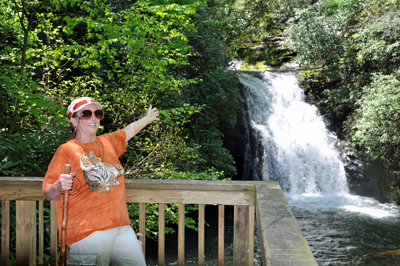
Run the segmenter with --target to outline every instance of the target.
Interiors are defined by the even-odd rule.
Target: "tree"
[[[353,117],[354,122],[350,125],[352,129],[350,133],[352,136],[353,142],[368,153],[372,153],[375,155],[384,155],[388,157],[394,156],[398,159],[400,156],[400,125],[399,121],[400,115],[400,81],[393,75],[373,74],[372,80],[371,84],[363,88],[363,95],[356,103],[358,108]],[[396,160],[394,157],[392,160]]]
[[[20,164],[27,166],[26,171],[18,171],[18,175],[43,175],[51,155],[39,139],[44,137],[53,138],[51,151],[66,139],[54,136],[67,135],[66,116],[59,106],[67,106],[70,99],[85,95],[93,95],[100,94],[96,98],[104,105],[107,115],[107,123],[104,128],[105,132],[121,127],[140,116],[148,102],[158,103],[156,96],[159,91],[174,92],[189,81],[184,78],[177,78],[167,72],[170,66],[185,66],[191,51],[186,35],[195,30],[190,18],[195,12],[198,3],[181,6],[176,4],[153,6],[138,2],[131,6],[109,6],[106,1],[79,1],[47,2],[44,8],[40,9],[40,3],[23,1],[18,4],[5,3],[1,9],[4,14],[9,13],[1,19],[4,30],[16,39],[3,53],[3,62],[8,65],[2,69],[2,86],[7,93],[7,98],[12,100],[4,104],[2,117],[12,118],[10,120],[4,119],[5,127],[1,132],[6,139],[18,138],[18,143],[40,143],[27,153],[22,146],[16,150],[18,154],[26,154],[26,156],[14,156],[13,162],[7,154],[2,160],[10,162],[5,166]],[[30,25],[24,27],[22,31],[12,23],[14,17],[20,15],[22,7],[22,14],[28,15],[26,9],[33,10],[29,15],[29,19],[20,16],[21,21],[28,21]],[[23,74],[16,75],[16,70],[27,54]],[[43,157],[34,164],[38,167],[31,167],[30,162]],[[142,138],[137,138],[138,142],[146,142],[147,135]],[[26,112],[31,115],[25,119]],[[23,136],[19,132],[27,132]],[[41,132],[41,137],[35,134]]]
[[[105,133],[122,128],[142,115],[150,103],[160,108],[162,120],[148,127],[128,143],[128,151],[121,159],[129,178],[205,179],[210,180],[223,179],[235,173],[232,156],[222,145],[222,135],[218,129],[221,118],[235,123],[235,109],[238,105],[234,95],[237,91],[234,76],[224,70],[226,50],[215,31],[213,37],[198,36],[196,27],[203,27],[201,16],[194,22],[196,13],[205,4],[195,1],[136,1],[132,3],[124,1],[85,1],[79,0],[57,1],[49,0],[45,2],[18,0],[0,2],[0,45],[0,90],[1,99],[0,106],[0,173],[9,176],[43,176],[56,148],[72,137],[68,124],[66,108],[72,99],[83,96],[91,96],[103,104],[106,115],[101,131]],[[194,39],[210,40],[218,46],[210,46],[205,42],[195,48]],[[173,222],[176,217],[173,206],[168,206],[168,219]],[[148,219],[149,228],[155,230],[157,224],[150,215]],[[133,224],[135,223],[135,206],[128,206]],[[187,226],[195,228],[194,220],[187,219]],[[213,93],[214,85],[219,89],[212,98],[208,95]],[[202,63],[200,72],[192,63]],[[147,211],[152,212],[156,206],[149,204]],[[195,210],[196,206],[191,206],[188,211]],[[210,25],[216,21],[209,20]]]
[[[289,22],[286,32],[288,39],[288,45],[297,52],[297,59],[308,71],[305,76],[306,80],[325,80],[317,93],[312,92],[323,101],[330,114],[342,123],[345,135],[354,145],[360,153],[377,156],[385,161],[387,168],[392,170],[392,178],[389,182],[391,187],[391,193],[395,196],[399,194],[398,172],[400,159],[399,152],[398,132],[399,128],[398,115],[399,101],[398,96],[400,60],[398,51],[400,42],[399,27],[399,1],[385,0],[374,1],[344,0],[321,0],[311,6],[297,10],[295,18]]]
[[[285,32],[288,37],[287,44],[290,48],[295,50],[297,54],[296,60],[305,68],[310,70],[310,77],[314,76],[317,69],[317,75],[322,76],[335,87],[327,87],[323,93],[328,101],[331,112],[343,120],[357,108],[355,103],[363,94],[363,87],[368,86],[371,82],[372,73],[377,72],[385,74],[391,74],[400,66],[396,50],[398,39],[398,34],[396,30],[399,24],[396,18],[393,4],[389,1],[344,1],[322,0],[306,8],[296,10],[296,17],[291,20]]]

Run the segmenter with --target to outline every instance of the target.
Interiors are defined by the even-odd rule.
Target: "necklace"
[[[97,147],[98,147],[99,154],[103,154],[102,145],[99,145],[99,143],[95,141],[93,142],[95,142]],[[80,145],[82,149],[82,152],[84,152],[83,148],[84,148],[83,144],[78,140],[80,139],[75,138],[76,143]]]
[[[83,145],[76,137],[75,140],[79,145],[83,147]]]

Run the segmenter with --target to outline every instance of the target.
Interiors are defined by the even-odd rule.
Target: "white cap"
[[[82,109],[88,105],[91,104],[95,104],[98,109],[102,109],[102,106],[98,103],[92,99],[88,97],[80,97],[82,98],[75,99],[68,107],[67,111],[69,120],[71,120],[72,117],[74,113]]]

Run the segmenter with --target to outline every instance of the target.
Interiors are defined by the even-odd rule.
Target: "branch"
[[[148,158],[157,150],[155,149],[158,149],[161,144],[161,141],[152,151],[152,152],[147,155],[144,159],[134,166],[137,167],[138,167]]]
[[[13,0],[15,8],[15,11],[17,11],[17,13],[19,20],[20,23],[22,28],[24,31],[25,33],[25,27],[23,22],[23,18],[24,10],[20,13],[22,13],[21,16],[19,11],[18,13],[18,9],[16,1],[17,0]]]

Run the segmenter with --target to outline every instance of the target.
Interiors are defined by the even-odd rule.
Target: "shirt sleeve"
[[[126,134],[125,130],[120,130],[107,134],[104,135],[107,139],[112,145],[118,157],[119,157],[124,153],[127,151],[126,148]]]
[[[59,147],[54,155],[52,160],[49,165],[45,176],[42,184],[42,188],[43,194],[47,188],[51,185],[58,180],[59,176],[63,173],[63,168],[60,163],[60,159],[62,158],[62,154],[61,147]]]

